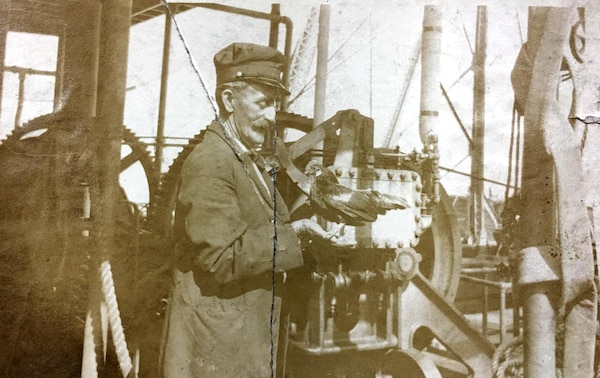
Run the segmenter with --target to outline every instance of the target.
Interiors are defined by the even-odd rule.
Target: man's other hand
[[[348,248],[355,247],[356,243],[343,235],[339,235],[341,230],[343,229],[343,226],[336,230],[329,232],[324,230],[319,223],[310,219],[302,219],[291,222],[291,226],[299,237],[306,237],[310,239],[320,239],[328,242],[335,247]]]

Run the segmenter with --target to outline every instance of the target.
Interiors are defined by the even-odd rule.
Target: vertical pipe
[[[440,66],[442,23],[442,15],[440,6],[427,5],[424,9],[423,28],[422,34],[421,55],[422,70],[421,73],[421,89],[420,108],[419,127],[420,137],[423,144],[428,144],[428,135],[437,133],[438,114],[440,91]]]
[[[326,88],[328,56],[329,34],[330,10],[330,4],[321,4],[320,6],[318,39],[317,48],[317,63],[316,72],[315,93],[314,110],[313,127],[316,127],[325,120]],[[321,142],[314,147],[318,150],[323,150],[323,143]],[[315,160],[322,162],[322,157]]]
[[[21,119],[22,111],[24,103],[24,99],[25,81],[27,76],[26,71],[20,70],[18,75],[19,81],[18,93],[17,104],[17,108],[15,113],[14,124],[15,128],[19,127],[21,123]]]
[[[157,180],[160,180],[164,144],[165,144],[164,130],[165,126],[166,104],[168,88],[169,66],[170,50],[172,23],[172,19],[169,15],[165,13],[164,37],[163,46],[162,66],[161,71],[161,80],[157,129],[156,140],[154,169]]]
[[[98,218],[98,213],[94,214],[102,228],[98,230],[99,252],[103,258],[110,256],[112,237],[116,226],[112,208],[119,198],[119,186],[120,160],[127,73],[127,61],[132,0],[106,0],[102,3],[101,22],[101,35],[99,49],[98,89],[97,104],[97,122],[96,126],[100,140],[98,151],[98,181],[99,187],[98,198],[94,198],[92,193],[92,212],[97,211],[103,216]]]
[[[525,285],[521,288],[524,300],[524,351],[525,377],[532,378],[550,378],[555,377],[555,368],[556,364],[555,353],[555,333],[556,325],[555,316],[547,316],[554,313],[554,307],[547,293],[547,286],[536,284]]]
[[[500,333],[500,343],[503,343],[505,341],[506,333],[505,317],[506,303],[506,289],[503,284],[500,288],[500,309],[499,313]]]
[[[98,138],[95,158],[96,166],[90,182],[91,208],[94,224],[92,236],[93,246],[92,263],[94,267],[90,275],[90,283],[89,308],[86,319],[84,345],[84,352],[82,364],[82,377],[97,377],[95,352],[93,347],[95,330],[99,328],[106,332],[106,308],[100,288],[100,264],[108,259],[115,245],[116,223],[114,209],[119,197],[120,152],[121,148],[127,69],[127,59],[131,16],[132,0],[104,0],[102,4],[100,19],[99,67],[98,72],[97,121],[94,125],[95,134]],[[103,340],[105,347],[107,340]]]
[[[472,69],[474,74],[473,83],[473,125],[472,138],[473,144],[471,150],[471,189],[472,211],[473,217],[471,221],[472,232],[475,244],[479,246],[485,245],[487,241],[487,237],[484,225],[484,181],[477,178],[484,177],[484,147],[485,125],[485,67],[487,36],[487,6],[477,6],[476,33],[476,42]]]
[[[483,284],[483,302],[482,323],[482,333],[484,337],[487,337],[488,321],[489,299],[489,291],[487,285]],[[487,279],[487,273],[484,278]]]
[[[271,20],[270,24],[269,45],[271,47],[277,49],[278,45],[279,25],[279,21]],[[271,4],[271,14],[275,16],[280,16],[280,4]]]
[[[96,98],[98,63],[98,49],[100,37],[100,17],[101,7],[99,3],[93,2],[83,13],[80,7],[70,9],[69,20],[67,27],[65,49],[64,72],[68,72],[70,76],[77,84],[73,85],[67,80],[67,100],[70,108],[93,117],[96,111]],[[82,366],[82,377],[97,377],[97,369],[96,344],[104,335],[99,331],[108,329],[105,308],[102,304],[94,303],[90,300],[84,328],[84,334]],[[81,235],[87,239],[90,235],[91,193],[89,183],[82,183],[83,189],[83,217],[85,224]],[[94,280],[89,288],[90,298],[94,298],[97,303],[99,286]],[[90,274],[89,280],[93,280],[99,276]],[[86,241],[86,246],[91,245]]]
[[[101,6],[99,2],[88,2],[77,7],[71,7],[67,10],[69,23],[67,25],[63,44],[65,50],[61,52],[59,46],[59,53],[63,53],[64,61],[62,70],[57,67],[57,76],[63,76],[68,72],[68,80],[63,80],[63,89],[60,95],[64,103],[62,108],[66,106],[77,113],[92,117],[96,114],[96,95],[98,76],[98,47],[100,35],[100,16]]]
[[[61,100],[63,97],[63,81],[64,73],[65,47],[65,43],[66,31],[59,35],[59,40],[57,52],[57,61],[55,69],[55,83],[54,100],[53,111],[55,112],[60,110],[61,106]]]
[[[440,96],[440,69],[442,26],[442,15],[440,6],[426,5],[424,10],[421,52],[422,65],[421,76],[421,90],[419,124],[419,134],[424,147],[424,151],[429,155],[431,163],[430,179],[431,185],[430,193],[422,192],[422,198],[423,204],[429,201],[428,195],[432,196],[433,202],[437,203],[440,199],[439,182],[440,178],[439,165],[439,155],[437,130]]]
[[[286,28],[284,54],[286,58],[287,64],[283,72],[282,79],[283,83],[286,88],[290,89],[290,74],[292,54],[292,44],[293,28],[293,24],[292,20],[286,17],[283,17],[283,23],[285,24]],[[288,99],[287,96],[284,96],[281,101],[281,108],[280,110],[284,112],[287,111],[287,103]]]
[[[1,120],[3,97],[3,87],[4,71],[4,67],[6,48],[6,40],[9,27],[10,2],[2,1],[0,4],[0,118]]]

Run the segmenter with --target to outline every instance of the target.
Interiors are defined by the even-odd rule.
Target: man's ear
[[[231,89],[226,89],[222,91],[221,95],[221,99],[225,109],[227,113],[229,113],[233,112],[233,106],[235,102],[235,97]]]

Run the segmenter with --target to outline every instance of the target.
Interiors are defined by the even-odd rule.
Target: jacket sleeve
[[[201,164],[197,161],[186,162],[182,175],[182,180],[178,199],[185,209],[184,224],[186,235],[190,242],[195,266],[205,273],[212,275],[216,282],[223,284],[233,281],[271,272],[275,268],[276,273],[282,272],[301,266],[303,262],[299,240],[289,223],[277,224],[276,231],[273,223],[266,220],[257,227],[250,227],[241,212],[234,182],[233,171],[230,160],[214,157],[209,164]],[[255,211],[266,211],[260,207]]]

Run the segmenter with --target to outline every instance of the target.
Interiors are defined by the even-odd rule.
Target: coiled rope
[[[107,308],[110,329],[120,369],[124,377],[127,377],[130,373],[133,367],[132,362],[127,345],[122,324],[116,296],[113,277],[110,264],[108,261],[104,261],[100,266],[102,289]]]
[[[492,360],[492,366],[493,378],[524,378],[524,367],[523,346],[524,342],[523,334],[499,345],[494,354]],[[556,348],[555,354],[556,358],[556,378],[562,378],[563,355],[564,345],[564,326],[560,325],[556,330],[555,342]]]

